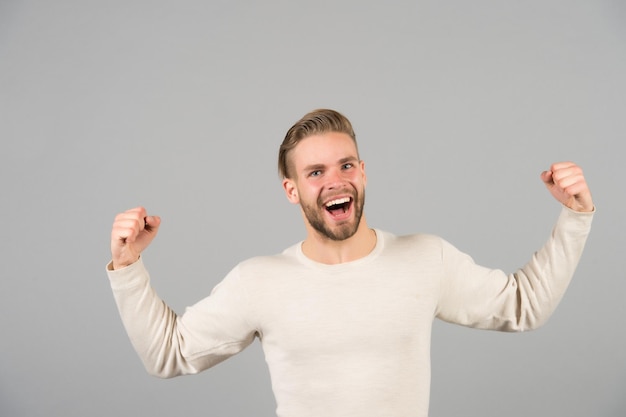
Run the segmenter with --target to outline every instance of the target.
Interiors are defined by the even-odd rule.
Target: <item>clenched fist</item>
[[[550,192],[559,202],[573,210],[581,212],[590,212],[594,210],[594,206],[590,192],[581,168],[577,165],[571,162],[559,162],[551,165],[550,170],[545,171],[541,174],[541,178]]]
[[[119,269],[127,266],[137,261],[142,251],[147,248],[156,235],[161,221],[158,216],[148,216],[144,207],[138,207],[126,211],[117,215],[114,221],[111,234],[111,243],[112,263],[113,269]]]

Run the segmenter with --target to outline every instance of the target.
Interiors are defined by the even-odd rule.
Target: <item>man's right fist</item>
[[[111,234],[111,243],[112,263],[113,269],[119,269],[127,266],[135,262],[139,259],[141,253],[149,245],[156,235],[161,221],[158,216],[148,216],[144,207],[138,207],[126,211],[117,215],[114,221]]]

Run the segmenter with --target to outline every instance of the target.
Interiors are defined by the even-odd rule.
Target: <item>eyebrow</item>
[[[327,166],[323,164],[310,164],[312,165],[308,165],[303,168],[302,172],[308,172],[325,168]],[[354,156],[347,156],[349,157],[345,157],[338,160],[338,164],[343,164],[349,162],[358,162],[358,158]]]
[[[341,164],[349,162],[358,162],[358,158],[354,156],[348,156],[350,157],[346,157],[339,160],[340,165]]]

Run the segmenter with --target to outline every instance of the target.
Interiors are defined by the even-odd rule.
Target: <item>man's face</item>
[[[302,140],[291,152],[289,156],[294,179],[284,179],[283,184],[289,200],[300,205],[308,225],[322,237],[338,241],[347,239],[355,234],[360,224],[363,211],[366,179],[363,162],[359,160],[356,145],[348,134],[330,132],[324,134],[311,136]]]

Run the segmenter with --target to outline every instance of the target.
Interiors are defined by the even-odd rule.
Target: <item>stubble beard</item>
[[[321,197],[317,199],[317,205],[315,206],[305,203],[301,203],[302,208],[306,218],[310,225],[322,236],[334,241],[343,241],[353,236],[358,230],[363,212],[364,202],[364,190],[360,193],[356,192],[352,193],[354,216],[353,221],[347,221],[340,223],[332,229],[325,220],[323,210],[325,211]]]

